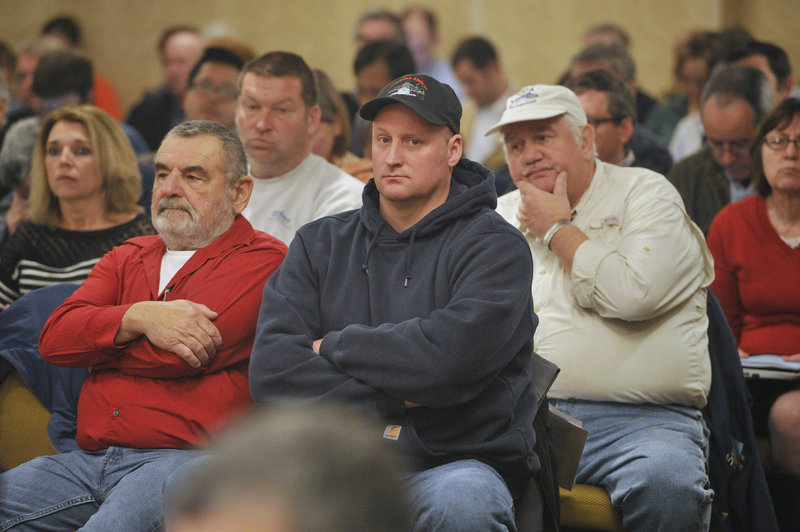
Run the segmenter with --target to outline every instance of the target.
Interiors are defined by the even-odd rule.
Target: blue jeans
[[[411,503],[415,513],[415,531],[480,531],[484,532],[505,531],[515,532],[513,499],[502,477],[491,467],[479,461],[470,459],[457,461],[409,475],[408,480]]]
[[[631,531],[704,531],[709,529],[713,492],[710,488],[706,468],[708,449],[708,430],[699,409],[672,405],[632,404],[565,399],[551,399],[551,403],[561,411],[582,421],[589,434],[576,478],[576,482],[600,486],[609,492],[613,504],[621,509],[624,528]]]
[[[135,532],[148,532],[160,529],[163,524],[163,484],[166,477],[183,462],[196,456],[203,451],[163,449],[137,449],[111,447],[105,450],[92,452],[78,451],[37,458],[0,475],[0,532],[19,526],[19,530],[61,531],[65,530],[102,531],[120,530]]]

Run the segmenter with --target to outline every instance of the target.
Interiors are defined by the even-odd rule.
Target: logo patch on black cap
[[[422,80],[416,77],[409,76],[395,80],[392,86],[386,94],[386,96],[412,96],[421,100],[425,100],[425,94],[428,90],[428,88]]]

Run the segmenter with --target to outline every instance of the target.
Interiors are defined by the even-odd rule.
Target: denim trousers
[[[0,531],[21,530],[64,531],[68,530],[149,532],[161,529],[164,513],[163,490],[164,479],[176,468],[203,451],[166,449],[138,449],[111,447],[100,451],[76,451],[37,458],[0,475]]]
[[[582,422],[589,433],[575,482],[600,486],[609,492],[613,504],[621,509],[624,528],[630,531],[706,531],[709,527],[713,494],[709,484],[706,466],[708,451],[708,430],[699,409],[674,405],[632,404],[566,399],[550,399],[553,406]]]
[[[491,532],[500,531],[516,531],[513,499],[502,477],[491,467],[477,460],[468,459],[453,462],[409,475],[407,479],[412,507],[415,514],[415,532],[473,531]]]

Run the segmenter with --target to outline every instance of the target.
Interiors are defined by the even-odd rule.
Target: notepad
[[[758,378],[788,380],[800,378],[800,362],[786,362],[780,355],[766,354],[760,354],[741,359],[741,363],[745,377],[750,378]]]

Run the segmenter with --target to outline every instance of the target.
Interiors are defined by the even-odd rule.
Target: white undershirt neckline
[[[175,275],[194,254],[197,250],[178,251],[174,251],[167,249],[161,261],[158,292],[161,294]]]

